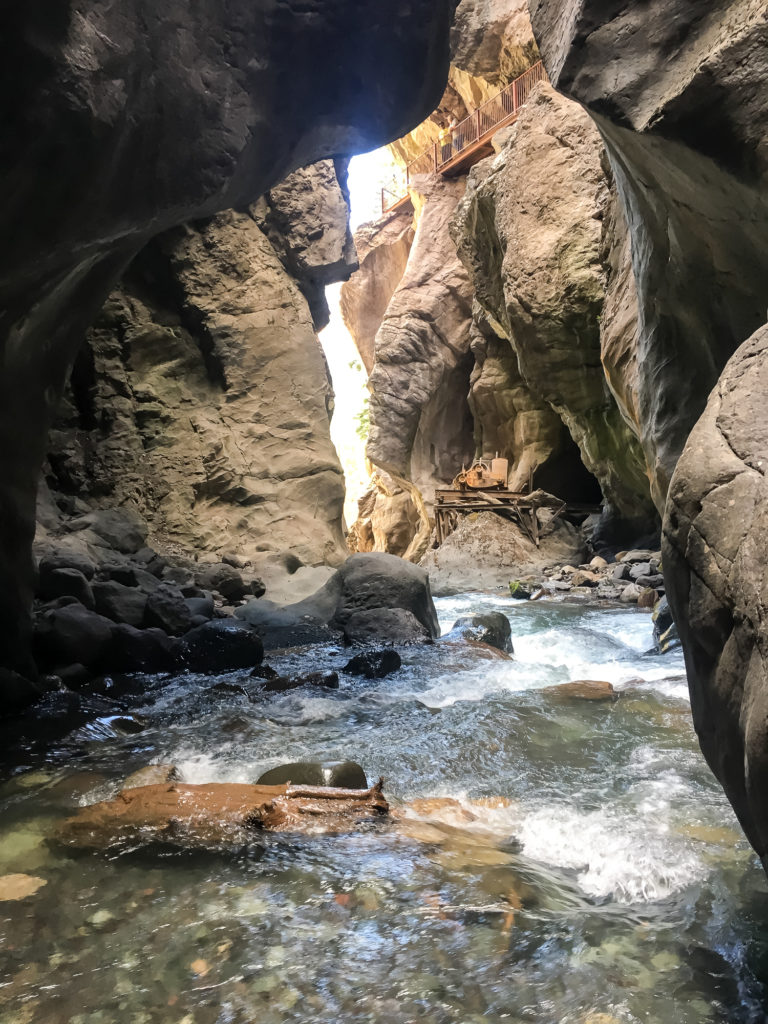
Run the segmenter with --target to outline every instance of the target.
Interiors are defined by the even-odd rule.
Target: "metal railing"
[[[495,96],[479,107],[450,130],[450,141],[436,142],[406,166],[404,180],[399,188],[395,185],[382,190],[382,214],[386,214],[407,197],[409,184],[417,175],[435,173],[444,170],[462,154],[484,143],[500,128],[514,121],[520,108],[526,103],[534,86],[548,79],[543,64],[540,60],[508,85]]]

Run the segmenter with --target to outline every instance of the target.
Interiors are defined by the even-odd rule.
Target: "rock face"
[[[0,410],[0,450],[3,454],[0,490],[0,618],[5,633],[2,664],[32,672],[28,651],[35,493],[50,419],[56,409],[64,379],[81,339],[126,264],[152,236],[181,222],[252,202],[293,170],[333,154],[367,150],[406,131],[437,104],[447,72],[449,22],[456,0],[441,0],[426,12],[400,0],[386,8],[371,0],[351,3],[322,0],[298,8],[284,0],[203,4],[164,9],[163,19],[147,0],[132,0],[117,7],[99,0],[88,0],[76,8],[65,7],[45,19],[31,6],[11,11],[5,28],[6,72],[15,85],[2,96],[4,196],[0,224],[7,243],[0,258]]]
[[[477,328],[482,341],[476,346],[483,361],[473,381],[473,405],[482,430],[485,406],[489,407],[488,441],[505,440],[517,470],[538,470],[560,481],[546,484],[556,493],[577,500],[579,489],[589,490],[589,479],[573,458],[568,436],[576,443],[583,463],[599,483],[607,502],[622,518],[646,525],[653,517],[643,453],[611,393],[601,364],[600,321],[605,298],[605,282],[601,260],[601,228],[610,188],[601,166],[601,140],[588,115],[542,82],[527,103],[499,156],[482,164],[470,174],[467,193],[457,216],[454,234],[461,257],[471,273],[477,299],[485,315]],[[516,430],[517,412],[526,417]],[[492,361],[490,373],[484,367],[489,353]],[[505,340],[512,352],[502,349]],[[535,480],[544,487],[541,474]]]
[[[269,552],[292,551],[299,560],[310,564],[341,561],[344,549],[341,522],[344,493],[342,472],[328,431],[333,394],[303,288],[318,307],[324,281],[349,274],[355,266],[347,226],[347,207],[331,160],[294,174],[248,214],[229,212],[157,239],[137,259],[99,318],[76,362],[62,415],[50,434],[47,481],[53,491],[94,504],[135,505],[149,524],[156,546],[212,555],[225,551],[252,561]],[[270,232],[271,243],[254,218]],[[311,187],[311,207],[303,206]]]
[[[768,870],[768,814],[764,791],[768,780],[768,632],[765,625],[768,606],[764,567],[768,535],[768,420],[765,413],[768,390],[768,327],[764,327],[738,349],[725,369],[685,447],[672,478],[664,526],[663,556],[669,596],[684,647],[696,731],[705,757],[722,784],[749,839]]]
[[[387,308],[375,342],[375,363],[369,380],[371,428],[366,452],[370,461],[411,492],[421,510],[424,499],[431,500],[436,484],[449,483],[462,463],[473,455],[472,423],[467,402],[467,384],[473,361],[469,348],[471,289],[448,233],[448,223],[463,192],[463,182],[424,182],[424,204],[405,273]],[[405,557],[415,558],[425,549],[430,530],[426,509],[421,514],[421,526]]]
[[[341,289],[341,310],[344,321],[355,342],[366,370],[370,374],[374,361],[375,338],[385,314],[388,305],[405,272],[414,236],[412,209],[407,206],[396,211],[386,218],[373,224],[364,224],[355,232],[354,243],[360,268]]]
[[[552,82],[590,109],[605,141],[627,227],[625,240],[617,236],[612,250],[618,266],[631,259],[639,321],[633,346],[616,345],[620,360],[608,370],[611,379],[630,378],[634,409],[657,503],[662,505],[671,479],[664,531],[664,567],[669,599],[685,650],[695,723],[706,758],[723,785],[752,844],[765,862],[768,822],[758,792],[765,775],[768,743],[764,728],[766,692],[764,656],[768,633],[763,615],[765,400],[767,386],[765,312],[768,301],[768,254],[764,242],[768,220],[768,97],[765,88],[768,24],[765,5],[753,0],[719,0],[713,4],[651,2],[643,5],[607,5],[597,0],[530,0],[533,23]]]

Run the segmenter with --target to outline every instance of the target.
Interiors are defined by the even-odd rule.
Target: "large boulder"
[[[365,773],[360,765],[352,761],[337,761],[335,762],[297,762],[280,765],[265,772],[257,780],[256,785],[277,785],[288,784],[364,790],[369,789]]]
[[[96,612],[116,622],[122,622],[136,627],[143,626],[148,597],[146,593],[137,587],[127,586],[112,580],[95,582],[92,586]]]
[[[768,545],[768,416],[768,325],[743,344],[729,361],[681,455],[671,483],[663,536],[663,561],[669,601],[684,647],[694,723],[703,753],[723,787],[749,839],[768,870],[768,807],[765,796],[768,779],[768,592],[766,588],[765,555]]]
[[[431,595],[427,573],[419,567],[398,557],[382,553],[358,553],[349,558],[320,589],[300,602],[280,607],[266,600],[252,601],[237,610],[236,616],[251,624],[264,638],[266,648],[323,642],[338,638],[343,633],[351,643],[405,643],[431,639],[439,635],[439,625]]]
[[[37,619],[35,629],[35,654],[41,664],[51,666],[67,665],[80,663],[90,668],[98,666],[108,652],[112,643],[114,624],[110,619],[88,610],[77,602],[66,606],[45,611]]]
[[[461,617],[455,622],[448,636],[458,636],[489,645],[507,653],[513,653],[513,647],[510,622],[506,615],[498,611]]]
[[[232,619],[218,619],[203,624],[191,630],[178,643],[176,652],[179,663],[189,671],[201,673],[215,673],[241,669],[251,669],[262,661],[264,648],[258,632],[246,623]]]

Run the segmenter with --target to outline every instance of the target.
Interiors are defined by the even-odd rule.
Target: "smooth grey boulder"
[[[381,553],[359,553],[350,557],[318,591],[301,601],[283,607],[262,599],[249,602],[235,612],[236,617],[252,624],[263,637],[267,649],[304,643],[330,642],[343,634],[351,643],[407,643],[432,639],[439,634],[439,625],[430,590],[428,575],[423,569],[395,556]]]
[[[147,535],[147,524],[139,514],[129,508],[120,509],[103,509],[95,510],[71,522],[69,527],[74,531],[89,530],[100,538],[106,546],[127,555],[135,554],[144,548]]]
[[[261,640],[255,629],[246,623],[233,619],[217,619],[194,628],[177,642],[176,653],[180,666],[190,671],[204,674],[229,671],[239,669],[251,669],[262,662],[264,648]]]
[[[768,871],[768,592],[766,588],[766,554],[768,542],[768,329],[766,325],[745,342],[729,361],[685,447],[672,478],[663,533],[663,561],[668,598],[684,649],[694,724],[704,756],[723,787],[748,838]]]
[[[457,619],[447,637],[456,636],[487,644],[509,654],[514,651],[511,635],[511,627],[508,617],[502,613],[496,612],[490,612],[461,617]]]
[[[368,784],[365,773],[360,765],[351,761],[341,761],[339,762],[296,762],[278,766],[263,773],[256,781],[256,785],[279,785],[289,783],[296,785],[302,785],[367,790]]]

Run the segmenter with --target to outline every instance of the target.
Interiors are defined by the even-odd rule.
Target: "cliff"
[[[343,475],[328,431],[333,395],[308,302],[324,317],[324,283],[348,276],[356,265],[347,223],[348,210],[333,162],[326,161],[295,173],[245,213],[229,212],[159,237],[138,256],[97,320],[77,358],[63,408],[50,435],[46,481],[61,507],[78,511],[129,505],[146,519],[154,548],[219,559],[223,551],[255,564],[267,553],[290,552],[304,564],[339,563],[345,552],[341,520],[344,495]]]

